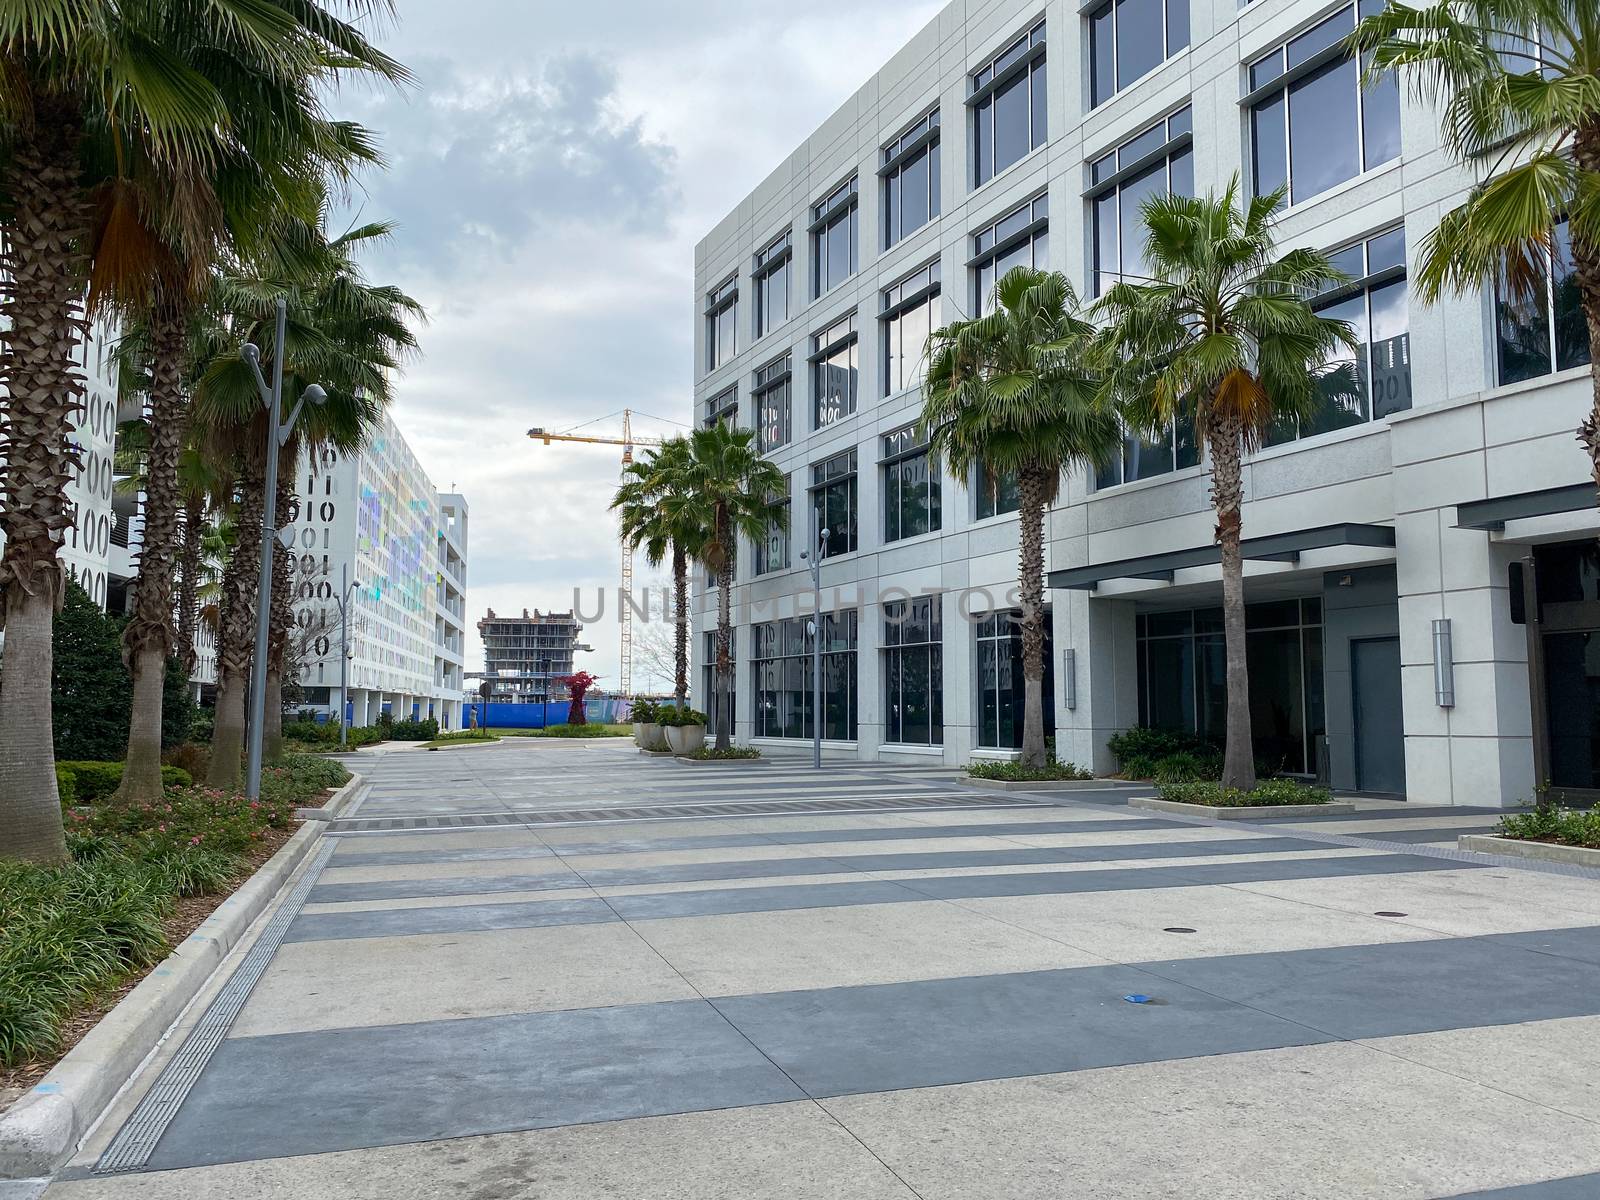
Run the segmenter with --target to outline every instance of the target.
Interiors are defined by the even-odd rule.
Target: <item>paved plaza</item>
[[[1454,852],[1456,836],[1492,826],[1489,812],[1368,804],[1355,814],[1217,825],[1129,809],[1126,791],[1031,794],[967,790],[943,769],[783,760],[754,766],[693,765],[643,758],[625,744],[511,741],[488,747],[362,755],[371,793],[331,826],[297,878],[47,1195],[50,1200],[172,1200],[207,1197],[733,1200],[1032,1198],[1232,1200],[1600,1197],[1600,874],[1501,865]]]

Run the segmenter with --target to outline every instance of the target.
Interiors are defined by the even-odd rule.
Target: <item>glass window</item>
[[[1403,229],[1396,228],[1330,253],[1335,265],[1353,279],[1314,304],[1318,315],[1348,321],[1359,343],[1356,351],[1341,350],[1328,362],[1331,369],[1321,380],[1314,410],[1297,428],[1292,421],[1277,422],[1268,432],[1267,444],[1277,444],[1383,418],[1411,407],[1411,379]]]
[[[753,275],[753,288],[755,293],[754,336],[759,339],[785,322],[789,316],[789,281],[792,259],[791,234],[786,232],[755,256]]]
[[[1398,88],[1391,79],[1363,89],[1357,59],[1342,51],[1342,41],[1356,25],[1355,6],[1349,6],[1250,65],[1251,90],[1270,89],[1251,102],[1252,180],[1258,196],[1287,184],[1291,204],[1306,200],[1400,155]]]
[[[938,471],[930,456],[926,442],[919,436],[915,427],[908,427],[883,437],[884,471],[885,541],[890,542],[935,531],[941,527],[941,497]]]
[[[993,475],[985,465],[980,463],[975,473],[975,516],[979,520],[1016,511],[1020,508],[1020,494],[1015,474],[1008,472]]]
[[[707,295],[707,368],[713,371],[731,360],[736,351],[737,277],[728,280]]]
[[[976,233],[973,240],[978,257],[973,267],[974,296],[973,307],[983,315],[994,309],[994,284],[1016,265],[1046,270],[1048,263],[1048,197],[1041,195],[1018,207]]]
[[[1563,219],[1554,226],[1554,256],[1548,256],[1542,278],[1535,285],[1531,296],[1515,295],[1501,277],[1496,286],[1496,312],[1499,383],[1508,384],[1590,363],[1590,348],[1567,220]]]
[[[1024,671],[1022,657],[1020,611],[990,614],[977,624],[978,746],[986,748],[1016,749],[1021,747],[1025,712]],[[1053,639],[1049,615],[1046,609],[1043,690],[1045,735],[1050,737],[1054,733]]]
[[[812,738],[812,642],[806,617],[753,625],[753,670],[756,701],[754,716],[754,736],[778,738]],[[857,735],[857,615],[854,609],[821,616],[823,737],[832,740],[854,740]]]
[[[786,354],[756,371],[753,392],[756,420],[758,451],[765,453],[787,444],[791,439],[792,419],[792,388],[791,355]]]
[[[973,114],[974,187],[980,186],[999,172],[1044,143],[1047,135],[1044,22],[1040,22],[1030,33],[1022,35],[992,61],[972,75],[972,95],[968,102]]]
[[[942,625],[940,597],[930,596],[884,604],[885,741],[896,744],[942,745]]]
[[[940,161],[939,114],[937,109],[919,121],[889,145],[883,148],[884,226],[884,247],[891,247],[938,215],[940,211]]]
[[[1144,276],[1143,252],[1145,236],[1139,207],[1147,199],[1168,194],[1193,195],[1193,170],[1189,111],[1187,107],[1153,125],[1096,161],[1090,176],[1106,181],[1104,189],[1090,197],[1090,214],[1093,227],[1095,293],[1100,294],[1121,278],[1139,282]]]
[[[811,493],[816,543],[823,528],[829,531],[824,558],[857,550],[857,493],[856,452],[852,448],[813,466]]]
[[[738,425],[738,392],[737,385],[724,390],[706,401],[706,410],[703,423],[708,429],[720,423]]]
[[[753,572],[756,576],[788,568],[790,564],[789,518],[791,507],[790,493],[786,485],[784,492],[773,500],[783,508],[783,521],[775,519],[769,521],[766,536],[755,544]]]
[[[883,291],[881,324],[883,328],[883,395],[892,395],[921,385],[926,366],[926,347],[929,336],[939,324],[940,287],[940,265],[936,260]]]
[[[716,631],[709,631],[704,634],[704,665],[702,669],[706,713],[711,722],[711,729],[715,729],[719,711],[715,666],[717,660]],[[737,642],[736,631],[730,629],[729,648],[730,671],[728,680],[729,690],[728,696],[730,716],[730,729],[736,712],[737,680],[736,658]]]
[[[1110,0],[1089,14],[1091,73],[1091,106],[1098,106],[1189,45],[1189,0]]]
[[[812,208],[813,222],[811,227],[813,268],[812,279],[812,293],[814,298],[832,290],[855,272],[858,265],[858,180],[853,177]]]
[[[854,313],[812,337],[812,356],[813,428],[821,429],[855,412],[857,406],[858,360],[859,349]]]

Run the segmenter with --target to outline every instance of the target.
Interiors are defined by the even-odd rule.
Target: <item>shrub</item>
[[[163,759],[166,764],[188,772],[192,779],[203,779],[207,774],[210,755],[208,747],[191,742],[186,742],[164,753]]]
[[[1107,747],[1124,764],[1128,758],[1138,758],[1152,761],[1172,755],[1197,752],[1209,748],[1209,744],[1188,731],[1139,726],[1117,733],[1108,739]]]
[[[1314,805],[1328,803],[1331,797],[1326,790],[1289,779],[1262,779],[1252,791],[1221,787],[1219,782],[1195,780],[1158,784],[1158,793],[1165,800],[1215,807],[1266,807],[1292,805]]]
[[[65,761],[57,764],[58,782],[63,772],[71,777],[73,790],[77,803],[91,805],[98,803],[110,797],[120,785],[124,768],[123,762],[85,761]],[[163,785],[168,788],[189,786],[193,781],[189,772],[176,766],[162,766]]]
[[[1523,814],[1508,814],[1502,817],[1497,833],[1505,837],[1523,840],[1535,840],[1600,849],[1600,809],[1585,811],[1562,810],[1554,806],[1541,804],[1534,812]]]
[[[190,739],[199,744],[209,745],[214,731],[214,707],[200,707],[195,710],[192,718],[190,728]]]
[[[701,747],[680,757],[698,760],[744,760],[757,759],[761,757],[759,749],[752,747],[731,746],[727,749],[719,751],[713,747]]]
[[[122,619],[105,614],[78,583],[68,580],[61,609],[53,624],[52,725],[55,757],[70,760],[108,760],[120,757],[126,751],[131,707],[131,679],[121,657]]]
[[[671,727],[679,727],[699,725],[704,726],[709,722],[706,714],[688,707],[680,709],[674,706],[662,708],[656,721],[659,725]]]
[[[1195,780],[1212,780],[1220,778],[1222,769],[1222,754],[1208,748],[1205,752],[1186,751],[1164,756],[1150,763],[1149,777],[1158,783],[1174,783]]]
[[[180,659],[173,655],[166,660],[162,704],[162,751],[170,750],[184,743],[190,738],[197,708],[189,681]]]
[[[63,807],[70,807],[76,803],[76,791],[74,777],[70,769],[56,763],[55,771],[59,800]]]
[[[350,777],[350,773],[337,761],[314,754],[287,753],[276,763],[262,770],[261,799],[285,802],[291,807],[320,796],[324,789],[341,787]]]
[[[969,763],[965,769],[969,778],[1009,782],[1086,780],[1094,778],[1093,772],[1076,764],[1051,761],[1040,767],[1032,767],[1018,762],[978,760]]]
[[[393,722],[388,731],[388,736],[393,739],[407,741],[427,741],[439,735],[439,724],[435,718],[429,717],[418,720],[405,720]],[[335,741],[337,741],[337,726],[335,726]]]
[[[654,723],[658,721],[659,709],[655,701],[645,698],[640,698],[632,701],[630,708],[630,720],[635,723]]]

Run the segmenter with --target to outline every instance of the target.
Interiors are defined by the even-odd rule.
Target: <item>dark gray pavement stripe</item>
[[[1343,859],[1269,859],[1258,862],[1051,872],[1047,871],[955,876],[935,876],[896,880],[783,885],[610,896],[608,901],[626,921],[902,902],[1122,891],[1283,880],[1467,869],[1460,864],[1425,860],[1403,855],[1370,855]]]
[[[618,920],[614,912],[598,897],[494,904],[406,908],[324,913],[301,913],[284,939],[285,943],[464,932],[612,922]]]
[[[151,1158],[151,1170],[241,1161],[803,1099],[800,1091],[701,1000],[679,1002],[234,1039],[223,1046]]]
[[[1560,1178],[1439,1198],[1441,1200],[1596,1200],[1600,1195],[1600,1173]]]
[[[378,865],[418,865],[440,863],[534,859],[548,859],[554,855],[554,850],[530,844],[518,845],[375,851],[363,849],[372,842],[354,844],[344,840],[329,866],[334,869],[348,867]]]
[[[501,892],[556,890],[583,886],[581,878],[571,870],[562,869],[527,875],[479,876],[457,876],[441,878],[375,881],[360,883],[323,883],[313,889],[308,902],[313,904],[357,901],[460,896]]]

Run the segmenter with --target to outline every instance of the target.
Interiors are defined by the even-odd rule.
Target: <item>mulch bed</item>
[[[55,1056],[0,1069],[0,1111],[36,1084],[113,1008],[154,969],[158,964],[130,973],[116,988],[104,994],[94,1003],[75,1014],[63,1025],[61,1043]],[[287,842],[296,831],[298,825],[285,829],[267,829],[260,844],[247,857],[246,863],[227,889],[206,896],[179,898],[164,925],[169,946],[175,947],[185,939]]]

